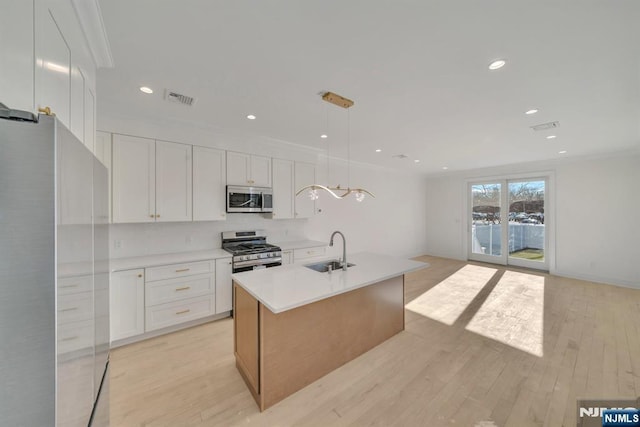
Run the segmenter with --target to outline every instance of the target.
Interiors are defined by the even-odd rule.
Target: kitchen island
[[[321,273],[298,264],[233,274],[234,292],[234,338],[236,366],[261,410],[264,410],[337,368],[404,330],[404,274],[427,267],[425,263],[370,253],[360,253],[348,256],[348,262],[355,265],[345,270]]]

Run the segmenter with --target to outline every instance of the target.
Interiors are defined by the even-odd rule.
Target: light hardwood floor
[[[531,271],[424,256],[416,259],[431,263],[431,267],[407,276],[405,284],[406,303],[413,301],[406,312],[406,330],[260,414],[260,411],[236,369],[233,354],[233,323],[230,318],[112,350],[111,356],[111,426],[280,426],[299,425],[322,426],[362,425],[447,426],[576,426],[576,398],[637,398],[640,393],[640,291],[558,277]]]

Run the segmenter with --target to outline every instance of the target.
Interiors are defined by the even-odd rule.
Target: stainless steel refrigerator
[[[41,115],[37,123],[0,119],[0,426],[108,426],[109,284],[108,171],[76,137],[54,117]]]

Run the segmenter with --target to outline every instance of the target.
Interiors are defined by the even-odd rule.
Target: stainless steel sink
[[[322,273],[327,272],[330,270],[341,270],[343,267],[342,263],[338,260],[332,260],[328,261],[323,261],[323,262],[306,265],[304,266],[311,269]],[[350,267],[356,265],[351,263],[347,263],[347,267]]]

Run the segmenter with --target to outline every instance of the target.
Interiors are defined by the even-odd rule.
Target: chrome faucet
[[[347,267],[346,250],[346,240],[344,234],[339,231],[334,231],[331,236],[329,244],[330,248],[331,247],[333,246],[334,235],[338,234],[342,237],[343,243],[342,269],[347,272],[348,265]]]

